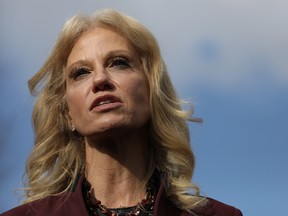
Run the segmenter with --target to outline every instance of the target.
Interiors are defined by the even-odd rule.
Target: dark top
[[[79,180],[74,190],[70,191],[58,196],[51,196],[38,200],[19,206],[8,211],[4,213],[0,214],[0,216],[89,216],[88,214],[82,194],[82,184],[84,177],[82,176]],[[172,203],[166,195],[163,182],[161,184],[158,193],[155,200],[154,211],[153,216],[192,216],[191,214],[176,207]],[[197,215],[210,216],[242,216],[242,212],[233,207],[220,202],[210,198],[206,198],[208,199],[208,204],[197,212]]]

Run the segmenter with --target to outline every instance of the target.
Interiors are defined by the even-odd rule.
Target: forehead
[[[84,32],[78,39],[74,45],[68,57],[68,59],[67,63],[69,63],[69,59],[77,58],[80,53],[81,56],[81,53],[86,52],[96,53],[99,54],[116,49],[121,49],[131,51],[133,51],[127,39],[122,36],[118,33],[108,28],[101,27],[98,27],[91,29]]]

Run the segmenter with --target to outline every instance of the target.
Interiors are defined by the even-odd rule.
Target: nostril
[[[113,89],[113,87],[112,83],[106,83],[104,86],[105,89],[110,89],[108,90]]]
[[[95,93],[101,91],[106,91],[115,89],[114,88],[114,84],[107,80],[104,82],[99,83],[95,84],[94,82],[93,91],[92,89],[93,93]]]

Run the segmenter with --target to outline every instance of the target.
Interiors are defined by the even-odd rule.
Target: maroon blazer
[[[84,178],[82,176],[73,191],[64,193],[63,195],[55,196],[50,196],[46,198],[38,200],[19,206],[4,213],[0,214],[0,216],[89,216],[83,199],[82,192],[82,183]],[[187,212],[175,207],[165,194],[164,184],[161,184],[159,191],[156,198],[154,208],[154,212],[153,216],[193,216]],[[208,205],[197,212],[197,215],[206,216],[242,216],[242,213],[237,209],[233,207],[220,202],[210,198],[208,198]]]

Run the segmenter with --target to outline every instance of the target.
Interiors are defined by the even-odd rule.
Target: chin
[[[97,127],[93,127],[85,130],[84,129],[82,135],[86,137],[93,136],[97,136],[112,135],[116,133],[119,133],[124,130],[125,127],[126,129],[125,125],[121,124],[113,124],[109,123],[111,124],[102,125],[100,128],[98,124]]]

